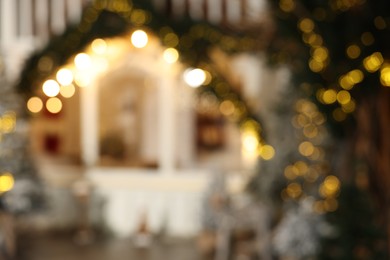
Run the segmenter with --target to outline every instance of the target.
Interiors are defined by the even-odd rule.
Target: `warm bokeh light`
[[[72,97],[75,93],[75,88],[73,84],[72,84],[65,86],[61,86],[60,91],[61,96],[65,97],[63,98],[68,98]]]
[[[298,198],[302,193],[302,188],[300,184],[298,183],[292,183],[287,186],[286,191],[289,197],[294,198]]]
[[[55,97],[51,97],[53,98],[49,98],[46,103],[46,109],[51,113],[56,114],[60,112],[62,108],[62,103],[60,99]]]
[[[201,69],[197,68],[195,69],[187,69],[184,73],[184,79],[186,83],[190,86],[195,88],[201,86],[206,80],[206,73]]]
[[[86,87],[90,85],[92,81],[91,76],[86,73],[78,73],[80,74],[76,74],[75,79],[75,83],[80,87]]]
[[[304,156],[311,156],[314,152],[314,148],[315,148],[311,142],[305,141],[301,143],[298,148],[299,152]]]
[[[56,80],[48,80],[46,81],[45,81],[42,87],[42,89],[45,95],[49,97],[54,97],[58,95],[60,91],[60,87]]]
[[[8,172],[7,172],[0,174],[0,193],[3,193],[9,191],[13,188],[14,184],[14,179],[12,174]]]
[[[382,65],[384,61],[382,54],[380,52],[376,52],[371,55],[367,57],[363,60],[363,63],[364,67],[367,71],[372,73],[378,70]]]
[[[381,70],[380,75],[380,79],[383,86],[390,87],[390,65],[388,65],[384,66]]]
[[[354,100],[352,98],[348,103],[342,104],[342,110],[346,113],[353,113],[351,112],[355,111],[356,107],[356,104]]]
[[[331,104],[335,102],[336,102],[337,98],[337,92],[333,89],[329,89],[325,91],[324,90],[322,97],[323,102],[326,104]]]
[[[255,133],[247,132],[242,135],[242,142],[243,150],[253,153],[256,152],[259,145],[259,141]]]
[[[74,63],[77,69],[80,70],[85,70],[91,67],[92,64],[91,59],[89,55],[85,53],[80,53],[76,55],[74,59]]]
[[[262,145],[259,150],[259,155],[265,160],[271,160],[275,155],[275,150],[272,146],[268,145]]]
[[[66,68],[63,68],[59,70],[56,75],[56,78],[58,82],[59,83],[63,86],[65,86],[70,85],[73,81],[73,74],[71,70]]]
[[[167,63],[172,64],[176,62],[179,58],[179,53],[176,49],[172,48],[169,48],[164,51],[163,56],[164,59]]]
[[[134,47],[138,48],[142,48],[146,46],[148,42],[148,36],[146,32],[142,30],[137,30],[133,32],[131,36],[131,43],[132,43]]]
[[[16,124],[16,116],[15,112],[11,111],[6,111],[0,118],[0,134],[3,133],[9,133],[14,131]],[[0,137],[1,139],[1,134]]]
[[[337,92],[337,101],[341,104],[346,104],[350,102],[351,98],[351,96],[349,92],[345,90],[344,90]]]
[[[38,97],[32,97],[28,100],[27,105],[27,107],[29,111],[33,113],[37,113],[41,111],[43,107],[43,103],[41,99]]]
[[[235,107],[233,102],[229,100],[226,100],[222,102],[219,107],[220,112],[224,115],[227,116],[233,115],[235,111]]]
[[[314,27],[314,23],[311,19],[307,18],[303,18],[305,19],[300,20],[298,24],[299,29],[303,32],[308,33],[312,31],[313,31]]]
[[[364,78],[364,75],[362,71],[358,69],[356,69],[351,71],[347,74],[351,81],[355,84],[362,82]]]
[[[332,113],[333,118],[337,121],[340,122],[344,120],[345,120],[347,115],[346,114],[343,110],[344,109],[338,108],[336,108]]]
[[[325,178],[324,182],[320,185],[319,190],[320,195],[324,197],[333,197],[337,195],[340,189],[340,182],[338,178],[336,176],[330,175]]]
[[[323,47],[316,47],[318,48],[314,48],[312,52],[313,59],[317,61],[318,62],[324,62],[327,58],[328,60],[328,52],[327,48]]]
[[[290,12],[294,10],[295,6],[295,2],[292,0],[280,0],[279,3],[279,5],[280,9],[284,11],[285,12]]]
[[[358,46],[354,44],[352,45],[351,45],[347,48],[346,52],[347,56],[351,59],[355,59],[359,57],[361,53],[361,51],[359,47],[360,46]]]
[[[96,54],[101,55],[105,54],[107,50],[107,44],[105,40],[98,38],[99,39],[95,39],[91,44],[92,51]]]

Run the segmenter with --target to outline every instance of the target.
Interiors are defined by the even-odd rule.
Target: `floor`
[[[79,245],[74,241],[74,236],[63,234],[29,234],[19,238],[18,247],[19,248],[16,260],[121,260],[125,259],[144,260],[203,260],[198,251],[194,240],[180,239],[161,239],[158,241],[154,240],[149,248],[144,248],[136,247],[134,243],[130,238],[124,239],[97,239],[92,243],[88,245]]]

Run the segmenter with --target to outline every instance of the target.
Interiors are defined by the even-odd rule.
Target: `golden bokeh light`
[[[347,74],[351,81],[355,84],[362,82],[364,78],[364,75],[362,71],[358,69],[356,69],[351,71]]]
[[[222,102],[219,107],[220,112],[224,115],[227,116],[233,115],[235,111],[235,107],[233,102],[229,100],[226,100]]]
[[[14,131],[16,124],[16,113],[12,111],[6,111],[0,118],[0,134],[3,133],[10,133]],[[1,134],[0,136],[1,138]]]
[[[356,107],[356,104],[354,100],[352,98],[348,103],[342,104],[342,110],[346,113],[353,113],[351,112],[355,111]]]
[[[30,112],[34,113],[38,113],[42,110],[43,106],[43,104],[42,100],[38,97],[32,97],[28,100],[27,105],[27,107]]]
[[[341,104],[346,104],[350,102],[351,98],[351,96],[349,92],[345,90],[344,90],[337,92],[337,101]]]
[[[279,3],[279,5],[280,9],[284,11],[285,12],[289,12],[293,11],[295,7],[295,3],[294,0],[280,0]]]
[[[300,197],[302,193],[302,188],[300,184],[295,182],[290,184],[289,184],[286,189],[286,191],[289,197],[294,198],[294,199]]]
[[[61,86],[60,91],[61,96],[65,97],[63,98],[68,98],[72,97],[75,93],[75,86],[72,84],[65,86]]]
[[[58,95],[60,90],[60,87],[56,80],[47,80],[43,83],[42,88],[42,89],[45,95],[49,97],[54,97]]]
[[[314,151],[314,146],[311,142],[305,141],[301,143],[298,148],[299,151],[302,155],[307,157],[312,155]]]
[[[361,53],[361,51],[360,47],[355,44],[352,45],[351,45],[347,48],[346,52],[347,56],[351,59],[355,59],[359,57]]]
[[[92,81],[92,79],[90,75],[87,74],[89,73],[77,73],[75,77],[75,83],[80,87],[86,87],[90,85]]]
[[[320,184],[319,191],[320,195],[326,198],[327,197],[334,197],[338,195],[340,188],[340,182],[338,178],[336,176],[330,175],[331,176],[327,176],[321,185]]]
[[[46,108],[50,113],[55,114],[59,113],[62,109],[62,103],[60,99],[55,97],[51,97],[53,98],[49,98],[46,102]]]
[[[92,51],[96,54],[101,55],[105,54],[107,51],[107,46],[108,48],[106,41],[102,39],[98,38],[99,39],[95,39],[91,44]]]
[[[144,48],[148,43],[148,36],[146,32],[142,30],[137,30],[133,32],[131,36],[131,43],[132,43],[134,47],[139,48]]]
[[[163,57],[166,62],[170,64],[172,64],[176,62],[179,58],[179,53],[176,49],[172,48],[167,48],[163,53]]]
[[[354,86],[354,84],[350,77],[346,75],[344,75],[339,78],[339,83],[342,88],[346,90],[349,90],[353,88]]]
[[[390,65],[387,65],[383,67],[380,72],[380,79],[383,86],[390,87]]]
[[[299,175],[299,170],[294,166],[296,165],[289,165],[285,168],[284,172],[284,176],[289,180],[292,180],[297,178]]]
[[[275,150],[272,146],[268,145],[262,145],[259,150],[259,155],[265,160],[271,160],[275,155]]]
[[[375,40],[372,34],[373,33],[368,32],[364,32],[361,36],[361,43],[362,41],[363,45],[368,46],[373,44]]]
[[[363,62],[364,67],[367,71],[372,73],[378,70],[382,65],[384,61],[384,59],[381,53],[380,52],[376,52],[372,54],[364,59]]]
[[[256,152],[259,146],[259,141],[257,136],[255,132],[246,132],[242,134],[242,147],[245,151],[253,153]]]
[[[85,53],[80,53],[76,55],[74,59],[74,63],[75,65],[78,70],[85,70],[89,69],[92,65],[92,63],[91,59],[89,55]]]
[[[299,29],[303,32],[308,33],[313,31],[314,29],[314,23],[311,19],[307,18],[303,18],[305,19],[301,19],[298,24]]]
[[[190,86],[195,88],[201,86],[206,80],[206,73],[202,69],[196,68],[197,69],[190,68],[185,71],[183,76],[186,83]]]
[[[325,104],[334,104],[332,103],[336,102],[337,98],[337,92],[333,89],[328,89],[323,92],[322,99]]]
[[[317,73],[322,71],[325,67],[325,63],[317,60],[313,58],[309,60],[309,67],[312,71]]]
[[[318,62],[323,62],[327,59],[328,59],[329,54],[328,53],[328,49],[324,47],[320,46],[322,47],[317,47],[313,49],[312,53],[313,59],[317,61]]]
[[[69,85],[73,82],[73,78],[74,78],[73,74],[71,70],[66,68],[63,68],[59,70],[58,71],[56,74],[56,78],[58,82],[59,83],[63,86],[65,86]]]
[[[333,110],[332,115],[335,120],[339,122],[341,122],[345,120],[347,116],[345,112],[340,108],[335,108],[337,109]]]
[[[13,188],[14,184],[14,179],[12,174],[8,172],[7,172],[0,174],[0,193],[3,193],[9,191]]]
[[[326,200],[325,198],[323,205],[324,205],[324,209],[328,212],[333,212],[337,210],[338,206],[338,201],[334,198],[327,198]]]

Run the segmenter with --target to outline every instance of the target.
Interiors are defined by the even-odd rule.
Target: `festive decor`
[[[358,213],[347,203],[337,202],[334,198],[344,194],[343,189],[344,185],[357,185],[361,189],[355,193],[366,192],[370,185],[374,197],[368,195],[365,208],[376,202],[386,209],[388,204],[390,182],[387,176],[390,169],[386,158],[390,157],[389,130],[389,119],[385,116],[390,110],[390,96],[388,80],[388,66],[390,35],[389,1],[354,1],[332,0],[315,1],[295,0],[281,0],[279,1],[270,1],[274,15],[277,31],[267,49],[270,62],[276,64],[288,64],[293,74],[293,80],[297,90],[306,95],[315,106],[325,115],[321,123],[331,130],[336,145],[330,146],[325,150],[328,157],[322,165],[322,169],[336,175],[325,177],[319,188],[319,193],[325,200],[314,205],[318,209],[332,211],[331,215],[345,216]],[[346,259],[357,258],[373,258],[378,252],[378,248],[372,245],[373,240],[384,244],[383,235],[374,232],[369,239],[358,242],[345,237],[355,253],[348,256],[337,255],[337,246],[328,251],[328,259]],[[294,127],[303,130],[303,135],[310,139],[319,128],[314,121],[299,114],[293,120]],[[286,193],[290,189],[290,197],[299,197],[303,192],[299,183],[292,183],[295,175],[289,169],[285,174],[287,181]],[[314,147],[308,141],[304,141],[297,147],[300,154],[306,157],[314,151]],[[366,223],[374,229],[360,229],[360,237],[367,237],[377,227],[366,219]],[[389,219],[387,210],[378,215],[374,219]],[[368,184],[363,188],[357,183],[361,183],[362,176],[366,176]],[[346,232],[334,218],[330,218],[338,227],[340,232]],[[352,227],[348,232],[355,232],[358,225]],[[296,108],[302,104],[297,102]]]
[[[29,111],[33,113],[40,113],[45,102],[47,111],[54,114],[61,111],[62,104],[61,99],[56,96],[60,93],[65,99],[74,93],[74,84],[62,84],[72,82],[81,87],[88,86],[90,79],[83,73],[72,72],[65,66],[70,65],[69,60],[74,59],[74,67],[80,71],[86,70],[91,64],[91,57],[85,52],[88,47],[96,54],[102,54],[107,46],[105,38],[131,33],[130,39],[135,48],[143,48],[147,44],[149,31],[167,48],[163,55],[169,64],[178,59],[189,66],[196,68],[186,73],[185,77],[189,85],[195,87],[201,86],[200,91],[213,93],[221,101],[228,101],[232,109],[228,116],[246,129],[255,133],[254,142],[260,156],[266,160],[272,159],[275,151],[272,146],[266,145],[265,141],[260,135],[260,123],[245,103],[239,92],[230,86],[220,73],[210,65],[209,51],[213,48],[218,48],[226,52],[253,51],[258,47],[256,38],[252,38],[229,31],[222,31],[218,28],[209,24],[194,21],[186,17],[179,21],[173,21],[155,11],[148,1],[116,1],[115,2],[98,0],[85,10],[83,17],[79,25],[69,28],[63,35],[53,39],[46,48],[32,57],[26,65],[22,73],[22,77],[17,87],[21,92],[27,94]],[[202,73],[203,82],[192,82],[190,77],[200,79],[195,73]],[[40,87],[43,91],[46,97],[35,96]]]

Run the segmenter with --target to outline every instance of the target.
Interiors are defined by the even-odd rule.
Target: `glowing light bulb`
[[[148,37],[147,33],[142,30],[137,30],[133,32],[131,36],[131,41],[134,47],[138,48],[142,48],[146,46],[148,42]]]
[[[189,69],[184,72],[184,79],[186,83],[190,86],[195,88],[201,86],[206,80],[206,74],[202,69],[196,68],[198,69]]]
[[[54,80],[49,80],[45,81],[42,87],[44,94],[49,97],[55,97],[60,91],[60,87],[58,83]]]

